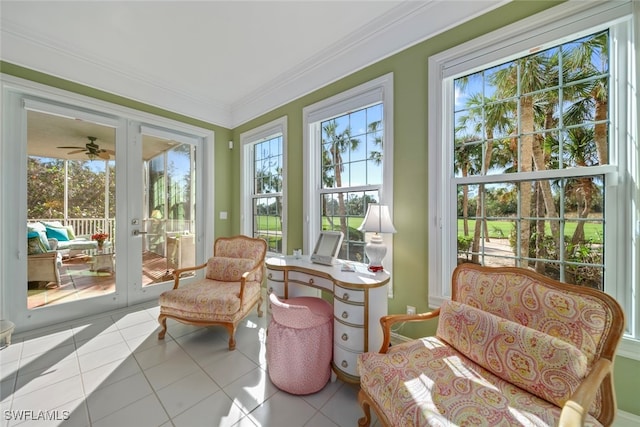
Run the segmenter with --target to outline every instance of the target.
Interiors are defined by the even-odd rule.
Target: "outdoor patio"
[[[92,271],[92,265],[88,256],[79,256],[64,260],[60,271],[61,281],[60,286],[53,282],[45,283],[41,282],[35,283],[30,283],[28,291],[28,309],[58,304],[109,294],[115,291],[115,273],[108,269],[103,269]],[[146,250],[143,256],[142,287],[173,280],[173,269],[168,269],[167,258]]]

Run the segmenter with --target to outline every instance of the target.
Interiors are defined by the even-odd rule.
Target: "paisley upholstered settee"
[[[365,416],[358,421],[361,426],[369,425],[371,407],[384,426],[414,426],[477,425],[510,426],[520,425],[553,426],[611,425],[615,415],[616,405],[612,381],[613,357],[624,328],[624,312],[614,299],[602,292],[590,288],[560,283],[526,269],[508,267],[494,268],[462,263],[453,273],[451,299],[432,312],[416,315],[392,315],[381,318],[385,339],[379,353],[364,353],[359,356],[358,365],[361,382],[359,401]],[[391,325],[398,323],[438,318],[436,335],[389,347]]]

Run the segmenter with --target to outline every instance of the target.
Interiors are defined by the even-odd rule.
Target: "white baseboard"
[[[635,427],[640,426],[640,415],[637,415],[623,411],[617,410],[616,418],[612,426],[613,427]],[[399,344],[405,342],[411,341],[412,339],[397,333],[392,332],[391,337],[391,344]]]
[[[404,336],[394,332],[392,332],[391,335],[391,344],[399,344],[403,342],[407,342],[412,340],[411,338]]]
[[[618,410],[616,416],[616,418],[612,426],[615,427],[636,427],[640,425],[640,416],[638,415],[632,414],[624,411]]]

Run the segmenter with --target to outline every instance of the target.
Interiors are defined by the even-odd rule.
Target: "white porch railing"
[[[115,237],[115,219],[99,218],[68,218],[64,219],[56,218],[39,218],[35,219],[29,219],[30,222],[42,221],[47,222],[59,221],[61,223],[66,226],[72,226],[76,236],[82,236],[88,238],[93,234],[100,232],[109,234],[110,238]]]
[[[99,218],[68,218],[64,219],[56,218],[38,218],[36,219],[29,219],[30,222],[44,221],[47,222],[58,221],[67,226],[72,226],[76,236],[82,236],[88,238],[93,234],[100,232],[109,234],[111,240],[115,240],[115,219]],[[165,226],[163,231],[166,233],[194,233],[194,225],[192,220],[163,220]]]

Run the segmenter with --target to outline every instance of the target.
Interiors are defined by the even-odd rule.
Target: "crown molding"
[[[171,82],[154,79],[150,76],[134,72],[124,63],[107,62],[92,52],[83,51],[76,47],[62,44],[48,36],[27,30],[3,18],[0,30],[2,49],[2,60],[20,66],[76,83],[84,85],[133,100],[224,127],[231,127],[230,107],[222,103],[201,97],[196,94],[177,91]]]
[[[106,61],[94,52],[83,51],[76,46],[60,42],[49,36],[25,29],[3,18],[0,32],[2,59],[7,62],[173,112],[231,129],[327,85],[459,24],[496,8],[513,0],[472,0],[458,1],[424,0],[420,1],[405,1],[367,25],[353,32],[350,37],[324,49],[249,95],[230,105],[203,97],[199,94],[179,90],[170,81],[133,71],[127,63]]]
[[[409,1],[405,2],[354,33],[348,38],[328,47],[294,68],[281,75],[253,93],[233,104],[231,108],[234,128],[265,113],[312,92],[414,45],[512,1],[508,0],[456,1],[429,0],[427,1]]]

